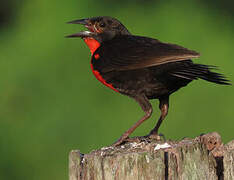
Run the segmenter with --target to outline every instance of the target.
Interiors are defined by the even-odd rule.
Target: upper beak
[[[68,38],[77,37],[81,37],[81,38],[85,37],[89,37],[95,35],[95,33],[88,31],[82,31],[71,35],[65,36]],[[80,19],[78,20],[74,20],[67,23],[70,24],[77,24],[86,25],[84,26],[88,27],[89,19]]]
[[[77,24],[88,25],[88,19],[78,19],[80,20],[74,20],[67,23],[69,24]]]

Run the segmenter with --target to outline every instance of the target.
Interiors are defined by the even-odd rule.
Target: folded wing
[[[155,66],[171,62],[181,61],[199,57],[200,55],[195,51],[173,44],[163,43],[155,39],[148,38],[139,36],[130,36],[126,35],[126,36],[117,37],[110,41],[104,42],[102,46],[96,51],[103,59],[95,62],[96,65],[102,72],[117,71],[131,70]]]

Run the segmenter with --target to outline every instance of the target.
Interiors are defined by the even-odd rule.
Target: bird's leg
[[[158,134],[158,130],[163,120],[164,120],[168,113],[169,103],[169,96],[165,96],[167,97],[163,97],[159,99],[160,103],[159,102],[159,107],[161,111],[161,114],[159,119],[156,125],[150,132],[148,136],[149,137],[153,139],[160,139]]]
[[[151,116],[153,110],[151,105],[149,101],[145,95],[139,95],[141,96],[137,96],[133,97],[139,104],[144,112],[145,112],[145,115],[139,120],[130,128],[111,146],[117,146],[123,143],[135,129],[139,126],[146,120]]]

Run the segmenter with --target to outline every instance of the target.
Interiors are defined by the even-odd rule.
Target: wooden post
[[[165,180],[228,180],[234,180],[234,140],[224,145],[219,134],[215,132],[199,136],[194,139],[184,139],[180,141],[150,142],[146,139],[143,141],[138,143],[134,142],[125,144],[119,147],[104,147],[98,150],[94,150],[88,154],[81,154],[79,150],[71,150],[69,157],[69,176],[70,180]]]

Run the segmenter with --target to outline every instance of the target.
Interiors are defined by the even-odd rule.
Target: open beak
[[[82,38],[94,36],[95,34],[96,33],[86,30],[88,31],[83,31],[70,35],[66,36],[67,38],[80,37]],[[89,29],[88,27],[89,19],[78,19],[80,20],[76,20],[68,22],[68,24],[79,24],[83,25]]]

